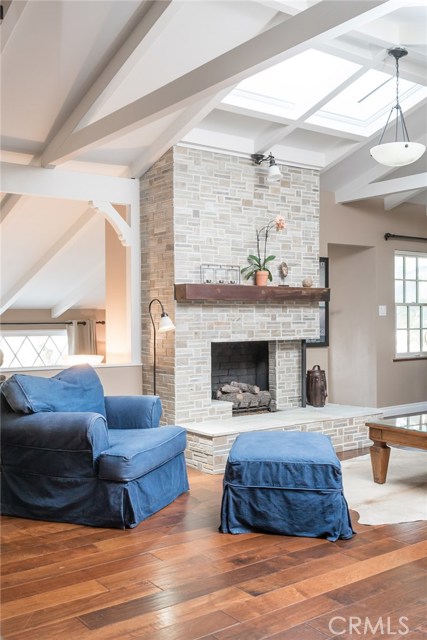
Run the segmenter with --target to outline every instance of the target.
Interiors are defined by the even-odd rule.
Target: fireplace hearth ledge
[[[213,474],[223,473],[230,448],[239,433],[251,431],[273,431],[292,430],[320,432],[329,436],[337,452],[363,448],[372,444],[365,423],[375,418],[382,417],[383,411],[377,408],[331,404],[327,404],[323,407],[291,408],[274,412],[243,415],[222,419],[213,419],[180,425],[187,430],[187,443],[186,458],[188,466]]]

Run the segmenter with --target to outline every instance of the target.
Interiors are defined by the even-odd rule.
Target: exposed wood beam
[[[119,49],[93,83],[87,92],[56,134],[50,141],[41,155],[40,162],[42,166],[47,166],[55,155],[56,151],[74,130],[81,121],[98,103],[102,94],[108,89],[108,93],[112,92],[129,72],[144,53],[153,43],[167,23],[180,8],[180,3],[172,0],[163,0],[159,2],[152,2],[148,11],[136,26]]]
[[[338,190],[335,195],[335,203],[343,203],[356,201],[372,197],[379,197],[394,193],[398,193],[412,190],[427,189],[427,172],[400,178],[396,178],[367,185],[356,190],[345,188]]]
[[[387,211],[391,210],[404,203],[410,200],[419,194],[424,192],[426,189],[414,189],[416,190],[407,191],[402,193],[390,195],[384,198],[384,209]]]
[[[48,161],[55,162],[68,160],[83,150],[87,151],[100,144],[105,144],[161,117],[165,116],[211,94],[213,90],[220,91],[233,85],[247,77],[302,51],[314,46],[326,38],[337,37],[351,28],[359,28],[366,20],[380,17],[389,9],[382,6],[390,4],[384,0],[349,0],[345,2],[334,0],[325,0],[266,31],[143,97],[74,133]]]
[[[1,296],[0,309],[0,315],[13,305],[16,300],[31,286],[32,282],[47,265],[62,251],[85,232],[89,224],[93,223],[96,216],[93,210],[88,208],[49,249],[15,284],[11,289]]]
[[[85,277],[79,279],[79,282],[70,290],[62,298],[51,310],[51,317],[56,318],[60,316],[83,299],[85,295],[99,288],[99,283],[105,279],[105,266],[101,264],[95,267],[86,274]]]
[[[0,167],[2,182],[2,190],[9,193],[85,201],[98,200],[107,200],[116,204],[130,204],[139,199],[139,184],[138,180],[70,171],[56,171],[49,169],[25,165],[6,163],[1,163]]]

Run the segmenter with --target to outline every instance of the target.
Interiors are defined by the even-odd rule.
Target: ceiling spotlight
[[[425,151],[426,147],[420,143],[410,142],[402,110],[399,101],[399,59],[407,55],[408,51],[405,48],[399,47],[388,49],[387,53],[395,58],[396,68],[396,103],[391,110],[378,144],[370,149],[371,156],[379,163],[387,166],[396,167],[407,165],[412,163],[419,159]],[[387,143],[381,143],[394,110],[396,110],[395,131],[395,141]],[[399,132],[401,138],[399,141]]]
[[[281,180],[282,176],[281,172],[279,168],[276,163],[274,156],[271,153],[267,156],[260,154],[252,154],[251,157],[256,165],[261,165],[262,162],[267,161],[269,162],[267,177],[267,182],[276,182]]]

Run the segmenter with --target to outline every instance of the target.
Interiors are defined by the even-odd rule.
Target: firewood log
[[[236,381],[232,381],[229,385],[235,387],[244,392],[248,392],[250,393],[257,394],[260,392],[260,388],[256,385],[251,385],[249,384]]]

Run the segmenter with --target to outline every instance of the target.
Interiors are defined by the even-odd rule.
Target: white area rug
[[[427,520],[427,451],[391,448],[390,458],[386,483],[381,485],[373,481],[370,458],[369,454],[341,462],[343,476],[344,494],[350,509],[356,511],[360,514],[359,523],[371,525],[386,524]]]

